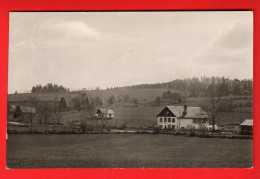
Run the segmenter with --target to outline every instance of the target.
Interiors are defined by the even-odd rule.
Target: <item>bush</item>
[[[190,128],[190,130],[189,128],[187,132],[189,137],[193,137],[196,136],[196,133],[194,128]]]
[[[153,134],[159,134],[160,132],[160,131],[159,127],[154,127],[152,130]]]

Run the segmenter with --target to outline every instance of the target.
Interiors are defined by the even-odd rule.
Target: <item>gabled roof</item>
[[[253,126],[253,119],[246,119],[246,120],[239,125],[243,126]]]
[[[17,105],[12,104],[8,104],[8,107],[11,109],[16,109]]]
[[[167,108],[178,118],[208,118],[208,115],[200,108],[202,107],[187,107],[187,113],[185,114],[184,110],[184,106],[166,106],[166,108]]]
[[[102,108],[104,109],[98,109],[97,114],[98,112],[110,114],[114,114],[114,111],[111,109],[106,109]]]

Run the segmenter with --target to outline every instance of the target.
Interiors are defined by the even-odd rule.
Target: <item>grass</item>
[[[163,135],[105,134],[69,135],[40,135],[9,135],[7,142],[7,167],[10,168],[142,168],[190,168],[194,167],[199,168],[247,168],[252,167],[252,140],[207,138],[193,138],[181,136]]]
[[[115,107],[111,107],[115,113],[115,115],[114,119],[107,121],[107,125],[110,126],[116,126],[125,125],[128,127],[152,127],[156,125],[157,123],[156,115],[165,107],[163,106],[147,106],[131,107],[117,106],[113,106]],[[232,123],[236,123],[240,124],[241,123],[246,119],[252,119],[253,117],[253,113],[249,113],[229,112],[223,112],[220,114],[220,118],[217,122],[218,125],[222,125]],[[67,113],[63,113],[61,123],[65,125],[68,125],[68,121],[78,121],[82,120],[84,115],[80,112],[65,112]],[[53,117],[48,119],[48,122],[53,123],[57,123],[57,120],[54,115]],[[8,121],[14,121],[17,120],[13,118],[11,113],[8,116]],[[34,125],[37,126],[39,120],[37,116],[36,116],[34,120]]]
[[[8,102],[21,102],[25,100],[29,97],[36,97],[43,101],[56,101],[63,97],[69,101],[73,98],[73,97],[78,96],[82,93],[86,93],[89,97],[94,97],[98,96],[106,101],[112,94],[117,100],[119,96],[122,96],[128,94],[131,98],[131,99],[135,98],[139,100],[139,102],[149,102],[154,101],[154,100],[157,96],[161,96],[163,92],[169,90],[164,88],[152,89],[135,89],[121,88],[117,88],[119,89],[109,90],[91,90],[83,92],[79,92],[55,93],[37,93],[17,94],[9,94],[8,97]],[[172,90],[170,91],[174,91],[176,90]]]
[[[128,127],[148,127],[155,126],[157,123],[156,115],[166,106],[150,106],[128,107],[123,107],[117,106],[119,107],[113,107],[112,109],[114,110],[115,114],[115,118],[107,122],[107,124],[113,126],[118,125],[127,124]],[[252,119],[253,117],[253,113],[249,113],[229,112],[222,112],[220,115],[220,120],[216,123],[220,124],[237,123],[241,123],[246,119]],[[63,120],[64,122],[72,119],[76,120],[80,120],[82,115],[78,113],[70,113],[72,114],[63,115]]]
[[[132,99],[137,98],[141,104],[137,107],[128,106],[123,103],[117,103],[111,106],[102,105],[102,109],[104,107],[112,108],[115,113],[115,118],[106,124],[113,126],[125,124],[129,127],[148,127],[156,125],[156,115],[164,108],[166,104],[159,106],[147,105],[157,97],[155,96],[161,96],[162,93],[168,89],[134,89],[120,88],[113,90],[98,90],[86,91],[87,95],[91,97],[95,97],[98,96],[102,98],[106,101],[113,94],[117,100],[120,95],[129,94]],[[79,96],[81,92],[71,92],[69,93],[50,93],[28,94],[12,94],[8,95],[8,102],[20,102],[31,96],[35,96],[42,100],[47,101],[59,100],[62,96],[69,100],[75,96]],[[217,124],[237,123],[241,123],[245,120],[253,117],[252,107],[244,107],[239,107],[233,108],[233,112],[225,112],[221,114],[221,118]],[[185,104],[189,106],[199,106],[203,103],[205,98],[201,97],[190,97],[185,100],[187,101],[175,105],[183,105]],[[74,120],[81,120],[83,115],[80,113],[67,113],[62,116],[62,123],[66,125],[67,121]],[[234,100],[236,104],[244,103],[248,100],[238,98],[237,100]],[[54,115],[49,121],[57,122]],[[9,114],[8,119],[9,121],[14,120]],[[36,116],[34,121],[37,121],[37,116]]]

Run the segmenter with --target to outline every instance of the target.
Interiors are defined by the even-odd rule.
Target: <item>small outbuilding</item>
[[[16,109],[17,105],[11,104],[8,103],[7,107],[8,113],[13,113]]]
[[[241,130],[241,134],[248,135],[252,135],[253,133],[253,119],[246,119],[245,121],[240,124]]]
[[[104,109],[98,109],[96,113],[97,118],[106,119],[113,119],[114,117],[114,111],[111,109],[106,109],[102,108]]]

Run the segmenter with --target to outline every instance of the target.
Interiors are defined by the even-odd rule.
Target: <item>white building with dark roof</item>
[[[109,119],[113,119],[114,117],[114,111],[111,109],[106,109],[102,108],[104,109],[99,109],[97,110],[96,114],[98,118]]]
[[[156,116],[157,118],[157,122],[158,126],[162,129],[191,129],[189,128],[198,129],[205,128],[208,124],[208,115],[200,108],[202,107],[189,107],[186,105],[182,106],[167,106]]]

